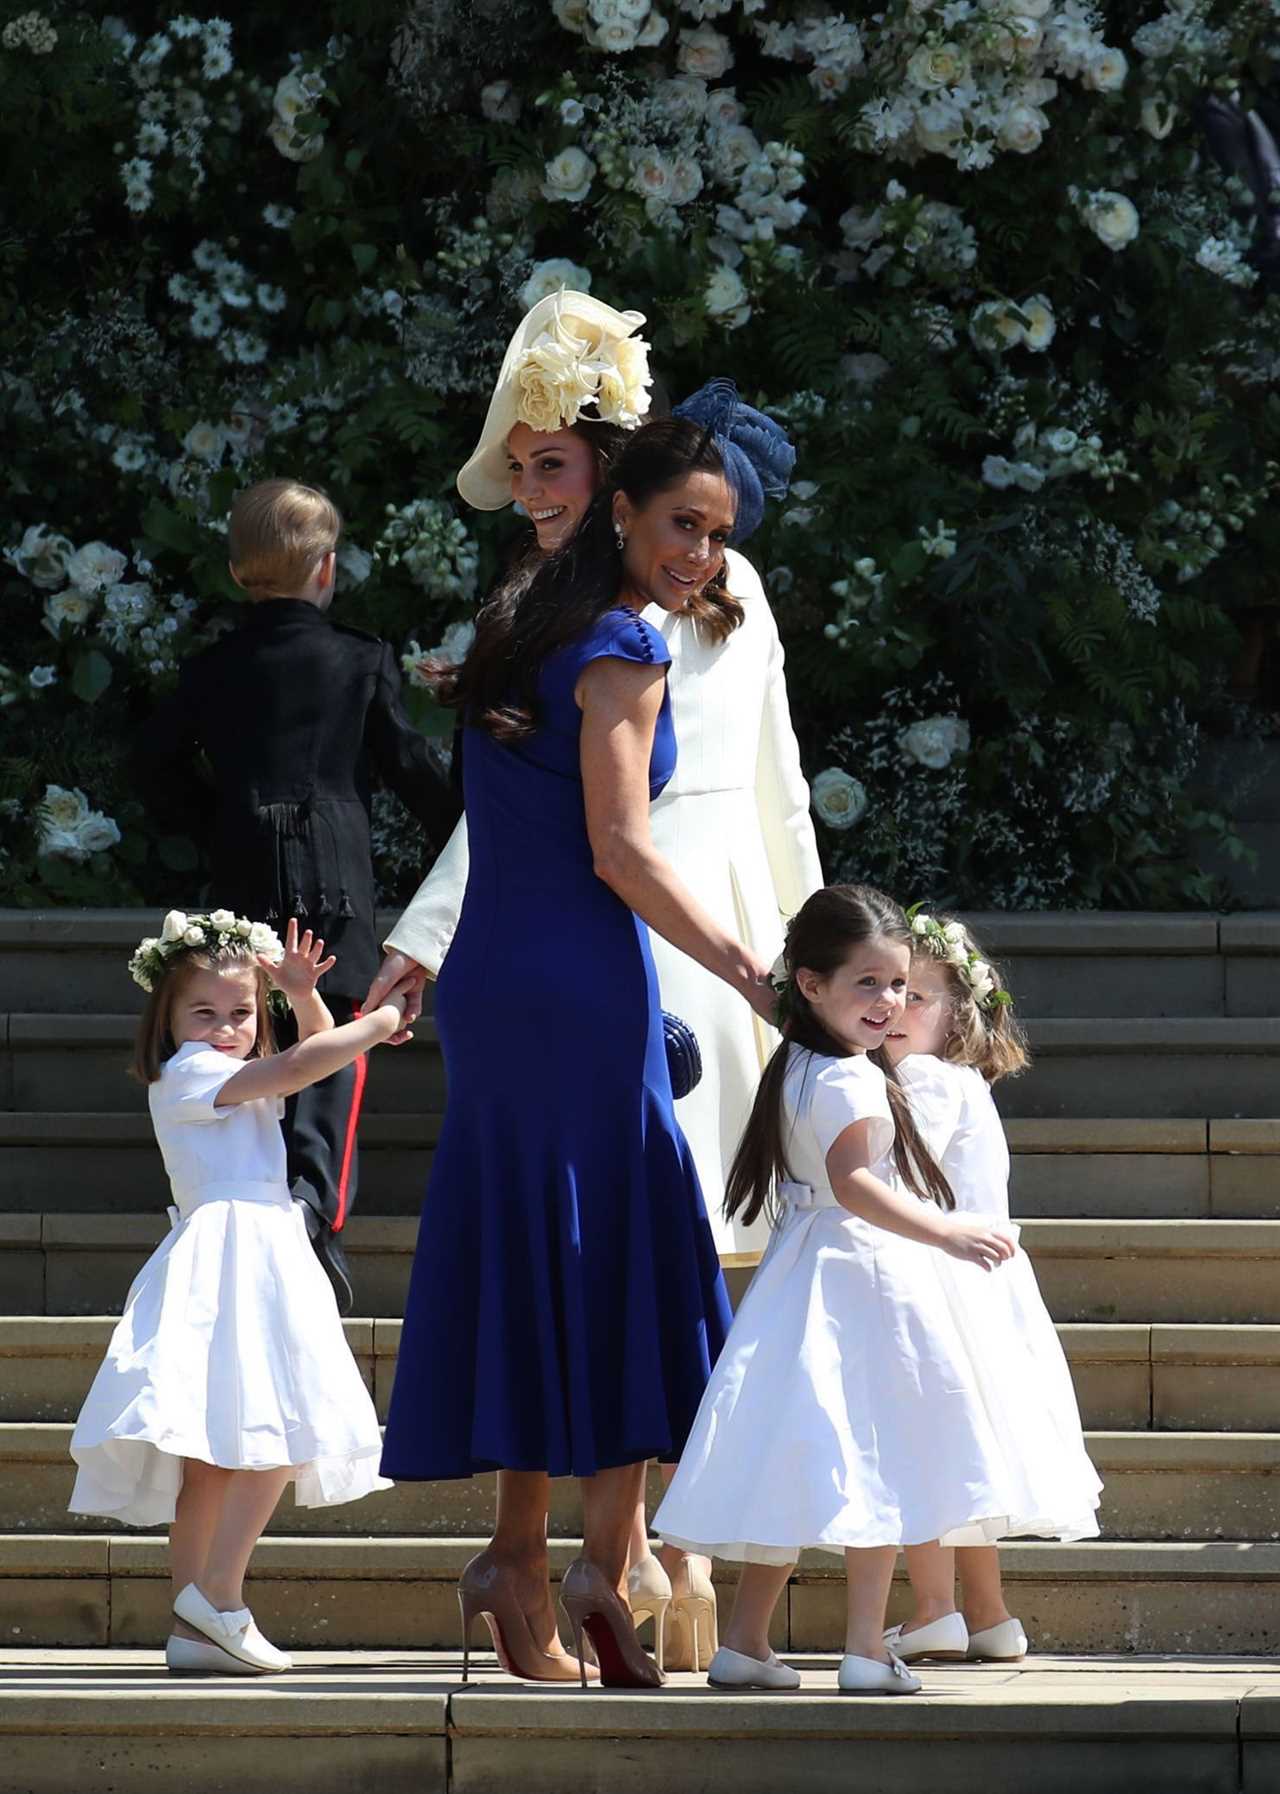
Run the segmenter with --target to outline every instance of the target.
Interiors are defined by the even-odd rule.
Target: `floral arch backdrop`
[[[367,0],[212,17],[135,4],[110,17],[46,1],[0,29],[7,218],[0,239],[5,510],[0,650],[0,903],[159,901],[199,877],[191,841],[153,838],[130,792],[123,746],[186,650],[226,625],[235,601],[223,568],[225,512],[238,485],[291,472],[330,488],[348,518],[339,614],[417,650],[458,643],[512,526],[461,509],[451,479],[473,439],[502,343],[523,307],[564,280],[647,314],[657,370],[674,396],[718,372],[791,424],[801,451],[791,501],[751,545],[778,613],[829,868],[963,901],[1012,907],[1212,902],[1189,843],[1228,824],[1196,813],[1187,788],[1237,638],[1230,614],[1269,592],[1274,531],[1267,503],[1280,436],[1280,309],[1249,263],[1245,195],[1207,157],[1194,108],[1208,90],[1255,105],[1277,70],[1280,24],[1267,0],[1172,0],[1168,6],[1060,0],[886,0],[874,16],[776,0]],[[380,878],[390,899],[419,874],[415,837],[380,798]],[[448,722],[415,687],[422,725],[443,735]]]

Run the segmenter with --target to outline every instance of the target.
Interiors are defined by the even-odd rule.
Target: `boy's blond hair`
[[[342,533],[342,517],[325,492],[290,479],[272,479],[255,484],[236,495],[231,508],[228,536],[228,556],[233,574],[252,599],[292,597],[302,592],[320,560],[335,549]]]

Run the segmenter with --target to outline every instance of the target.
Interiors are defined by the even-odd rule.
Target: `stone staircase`
[[[325,1515],[283,1506],[254,1562],[252,1601],[270,1637],[308,1653],[305,1676],[269,1688],[177,1689],[150,1678],[168,1615],[163,1538],[116,1531],[68,1514],[70,1428],[135,1271],[165,1230],[166,1190],[140,1090],[123,1075],[139,995],[123,966],[149,918],[132,912],[0,913],[0,1739],[0,1791],[350,1788],[362,1741],[382,1789],[755,1788],[824,1788],[855,1741],[861,1771],[884,1761],[885,1784],[919,1772],[944,1794],[999,1776],[1010,1789],[1129,1788],[1131,1769],[1169,1762],[1158,1788],[1258,1789],[1280,1786],[1280,1682],[1245,1660],[1275,1652],[1280,1622],[1280,915],[975,917],[981,938],[1006,967],[1037,1056],[1034,1071],[1001,1091],[1014,1157],[1013,1206],[1072,1367],[1094,1458],[1105,1480],[1102,1540],[1072,1546],[1020,1541],[1003,1551],[1012,1600],[1042,1654],[1022,1671],[947,1670],[928,1675],[929,1698],[905,1703],[837,1701],[829,1673],[792,1705],[715,1697],[693,1678],[662,1697],[550,1694],[498,1680],[458,1693],[456,1576],[491,1524],[492,1483],[406,1486]],[[361,1313],[347,1333],[381,1413],[390,1395],[417,1211],[445,1094],[434,1029],[424,1023],[412,1048],[374,1056],[362,1136],[362,1201],[347,1233]],[[844,1598],[840,1566],[816,1555],[801,1564],[777,1615],[776,1643],[803,1662],[840,1649]],[[551,1524],[557,1568],[572,1557],[580,1522],[575,1485],[556,1486]],[[200,1774],[162,1746],[174,1732],[208,1735]],[[1100,1654],[1125,1653],[1140,1684],[1119,1703]],[[1204,1710],[1193,1722],[1162,1679],[1177,1667]],[[954,1743],[955,1779],[940,1753],[913,1754],[943,1737]],[[730,1272],[736,1294],[751,1276],[744,1264]]]

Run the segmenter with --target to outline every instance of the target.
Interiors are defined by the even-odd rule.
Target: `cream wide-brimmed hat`
[[[457,476],[457,490],[472,508],[489,512],[511,504],[507,437],[520,421],[539,433],[555,433],[581,419],[610,422],[625,429],[636,429],[650,409],[648,344],[634,334],[646,319],[636,311],[620,312],[585,293],[564,289],[537,302],[524,317],[510,340],[477,446]]]

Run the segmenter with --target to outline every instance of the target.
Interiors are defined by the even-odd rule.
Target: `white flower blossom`
[[[542,196],[550,201],[563,201],[576,204],[586,198],[596,171],[596,165],[579,146],[569,146],[545,163]]]
[[[590,271],[566,258],[552,258],[535,264],[531,274],[519,290],[519,301],[526,311],[552,293],[567,288],[575,291],[590,292],[592,278]]]
[[[103,591],[119,582],[128,564],[127,557],[119,551],[100,541],[91,541],[74,552],[67,560],[66,571],[70,583],[81,591],[95,593]]]
[[[842,831],[853,827],[863,818],[868,806],[868,795],[862,783],[841,769],[828,768],[816,776],[810,786],[811,805],[818,816],[828,827]]]
[[[898,742],[905,757],[932,770],[943,770],[956,754],[968,752],[970,745],[970,731],[967,723],[953,716],[934,716],[915,723],[902,732]]]

